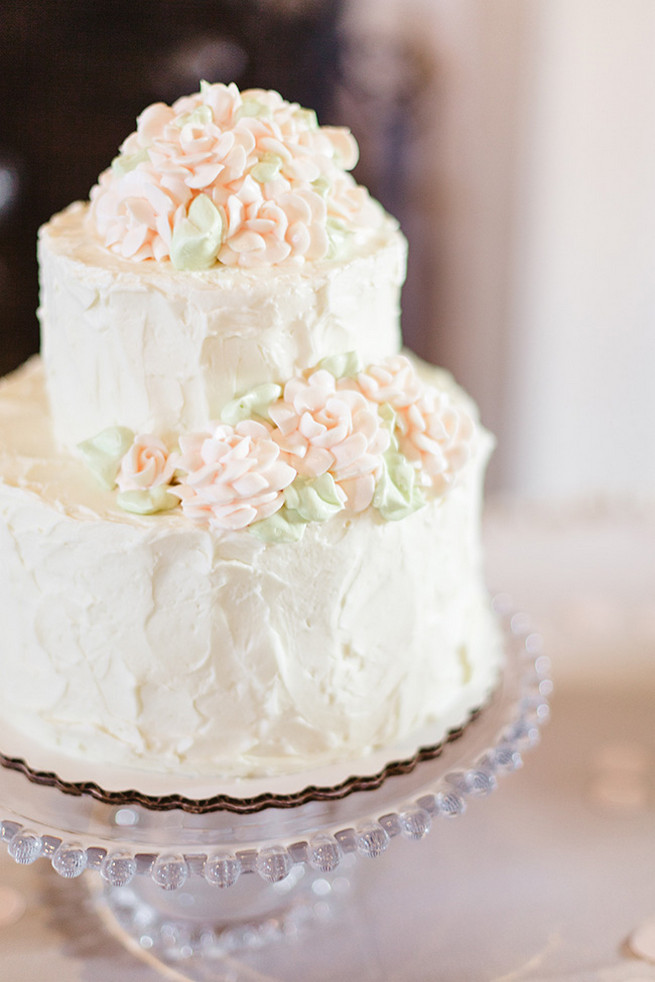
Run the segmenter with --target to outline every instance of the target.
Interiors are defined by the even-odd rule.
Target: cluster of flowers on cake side
[[[202,83],[200,92],[177,100],[171,107],[163,103],[152,104],[137,119],[137,129],[124,142],[110,169],[103,172],[90,194],[92,217],[106,247],[131,260],[169,260],[180,269],[205,269],[217,262],[232,265],[257,266],[322,259],[333,254],[348,230],[379,226],[384,212],[349,172],[357,162],[358,147],[349,130],[342,127],[319,126],[314,112],[284,100],[277,92],[257,89],[240,92],[235,85]]]
[[[340,511],[359,513],[372,506],[384,520],[397,520],[419,509],[430,499],[443,495],[456,481],[471,454],[476,431],[472,418],[443,391],[423,382],[408,357],[398,355],[362,370],[354,353],[326,360],[282,385],[262,384],[224,407],[220,421],[203,432],[180,435],[178,448],[169,449],[159,437],[113,427],[80,445],[83,456],[108,489],[118,487],[118,505],[129,511],[148,514],[180,506],[185,516],[220,533],[246,528],[267,541],[299,540],[307,523],[325,520]]]

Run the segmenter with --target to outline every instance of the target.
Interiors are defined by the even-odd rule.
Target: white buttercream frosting
[[[78,203],[55,217],[41,230],[40,241],[42,355],[44,359],[55,437],[70,447],[110,426],[122,425],[138,433],[203,430],[229,401],[258,385],[284,380],[328,357],[356,349],[365,365],[378,362],[400,350],[400,291],[405,273],[406,244],[393,219],[388,218],[360,241],[355,233],[346,258],[289,266],[250,269],[220,266],[193,272],[176,270],[170,262],[133,262],[106,250],[88,219],[88,206]]]
[[[342,512],[308,526],[300,543],[265,543],[244,531],[218,536],[173,511],[148,517],[119,510],[113,494],[98,487],[81,460],[57,448],[50,424],[41,363],[36,359],[0,385],[0,613],[4,627],[0,713],[18,728],[70,754],[151,769],[238,776],[274,774],[356,756],[407,735],[431,719],[437,728],[458,725],[485,699],[497,676],[500,648],[483,586],[479,540],[480,485],[491,441],[483,431],[459,482],[446,494],[398,522],[384,522],[372,507],[355,516]],[[429,380],[459,404],[465,399],[441,371],[423,369]]]

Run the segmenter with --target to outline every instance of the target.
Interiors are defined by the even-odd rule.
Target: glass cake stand
[[[210,979],[211,966],[230,953],[296,934],[300,928],[320,924],[345,896],[359,858],[376,859],[399,838],[422,839],[437,821],[462,815],[469,798],[486,796],[496,787],[499,776],[521,767],[523,752],[538,742],[540,725],[548,718],[551,687],[548,661],[526,615],[514,611],[508,598],[501,594],[493,600],[504,631],[506,659],[502,680],[486,706],[462,729],[450,732],[440,743],[424,743],[407,756],[390,756],[384,766],[372,774],[365,761],[353,763],[351,777],[331,785],[316,783],[314,774],[302,775],[297,791],[280,793],[275,779],[270,779],[271,790],[263,794],[234,796],[220,794],[203,798],[108,790],[91,781],[66,782],[53,771],[35,771],[25,759],[0,755],[0,836],[16,863],[28,864],[45,857],[60,876],[73,879],[88,871],[86,879],[102,918],[132,950],[145,952],[191,979]]]

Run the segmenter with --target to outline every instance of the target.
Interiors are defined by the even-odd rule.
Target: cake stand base
[[[330,924],[347,910],[356,861],[354,856],[346,856],[337,873],[325,873],[297,864],[282,881],[263,885],[258,876],[244,876],[228,891],[221,891],[199,878],[174,891],[163,890],[147,877],[136,877],[126,886],[112,886],[94,878],[87,881],[94,908],[108,930],[132,952],[172,971],[174,979],[238,981],[238,968],[231,958],[276,942],[287,943]]]
[[[262,797],[236,799],[219,794],[207,802],[178,796],[151,799],[141,790],[123,791],[117,796],[91,781],[70,785],[55,772],[38,772],[24,760],[7,757],[0,771],[0,837],[14,861],[25,865],[47,858],[60,876],[71,880],[84,874],[93,892],[95,908],[113,934],[127,947],[175,979],[236,981],[243,976],[235,956],[310,931],[348,915],[348,896],[362,862],[379,857],[395,840],[422,840],[436,823],[456,818],[466,810],[468,799],[488,796],[502,775],[521,767],[523,754],[539,740],[539,727],[547,718],[551,684],[540,638],[524,614],[513,612],[509,598],[499,594],[493,602],[503,628],[506,658],[500,683],[480,714],[440,743],[414,744],[409,758],[391,756],[379,774],[361,774],[353,763],[353,778],[335,786],[319,786],[308,773],[300,793],[281,795],[274,786]]]

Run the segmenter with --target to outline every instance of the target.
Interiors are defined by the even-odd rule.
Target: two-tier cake
[[[175,774],[245,777],[287,773],[363,756],[431,724],[436,740],[483,704],[499,675],[500,647],[482,576],[479,523],[483,472],[493,441],[478,423],[476,409],[446,374],[400,352],[399,303],[407,248],[395,221],[351,178],[357,147],[348,130],[318,126],[315,115],[271,92],[204,84],[196,95],[148,108],[85,204],[76,203],[45,226],[40,235],[42,353],[0,384],[0,617],[2,621],[0,716],[14,728],[71,756]]]

